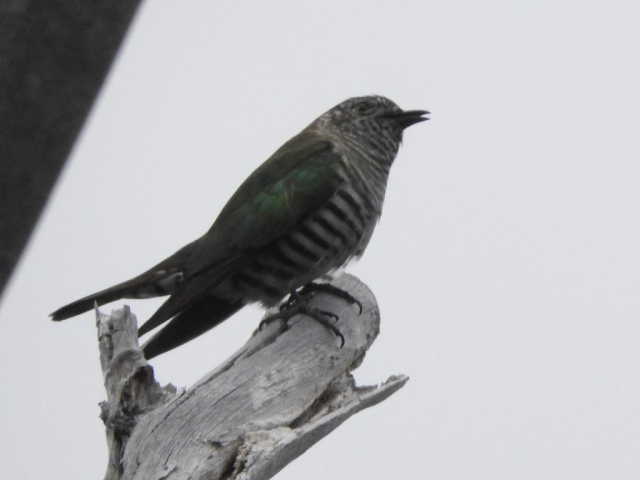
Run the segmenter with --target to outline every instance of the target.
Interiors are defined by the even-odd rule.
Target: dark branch
[[[0,295],[25,245],[64,163],[82,127],[141,0],[99,0],[88,2],[73,0],[5,0],[0,3],[0,278]]]

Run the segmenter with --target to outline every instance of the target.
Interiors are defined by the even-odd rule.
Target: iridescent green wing
[[[145,331],[154,328],[209,294],[214,287],[232,275],[253,259],[260,249],[286,235],[299,224],[319,210],[337,191],[343,181],[336,169],[340,159],[329,142],[318,140],[305,141],[299,135],[288,142],[247,178],[228,202],[211,228],[197,243],[191,254],[186,266],[183,288],[174,293],[145,324]]]
[[[231,198],[192,256],[188,265],[187,276],[208,270],[224,258],[239,256],[250,256],[255,250],[267,245],[287,234],[296,226],[319,210],[336,192],[343,181],[336,171],[340,156],[334,151],[330,142],[319,140],[301,141],[300,137],[294,137],[248,177]]]

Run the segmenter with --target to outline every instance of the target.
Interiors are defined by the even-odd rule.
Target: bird
[[[281,303],[285,297],[342,268],[348,263],[361,257],[380,218],[390,169],[396,157],[406,128],[429,119],[425,110],[403,110],[386,97],[375,95],[350,98],[330,109],[285,143],[244,181],[222,209],[211,227],[205,234],[138,276],[70,303],[51,314],[52,320],[59,321],[73,317],[104,304],[124,298],[137,299],[170,296],[138,330],[139,337],[164,324],[142,347],[145,358],[150,359],[182,345],[218,325],[248,304],[260,303],[268,309]]]

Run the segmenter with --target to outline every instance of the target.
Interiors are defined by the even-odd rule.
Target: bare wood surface
[[[98,315],[101,360],[108,400],[102,404],[109,448],[109,463],[105,479],[268,479],[358,411],[383,401],[404,385],[409,378],[395,375],[379,386],[357,387],[350,372],[360,364],[379,331],[379,312],[372,292],[354,276],[344,275],[332,283],[362,301],[364,311],[359,316],[357,307],[331,295],[319,293],[309,302],[312,306],[331,311],[340,316],[338,325],[345,338],[344,348],[333,333],[312,319],[299,315],[290,320],[288,329],[280,322],[276,322],[255,333],[246,344],[226,361],[187,390],[176,392],[172,386],[160,387],[153,379],[153,371],[143,358],[137,343],[135,318],[126,307],[109,316]]]

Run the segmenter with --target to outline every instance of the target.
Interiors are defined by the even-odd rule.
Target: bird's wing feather
[[[338,173],[339,155],[328,141],[314,139],[304,140],[297,136],[288,142],[248,177],[225,206],[207,234],[203,236],[198,246],[190,257],[186,272],[187,278],[209,269],[221,259],[235,254],[248,255],[286,235],[297,225],[316,212],[333,196],[343,183],[343,179]]]
[[[305,140],[295,137],[248,177],[228,202],[211,228],[199,241],[186,266],[183,288],[174,293],[140,329],[139,335],[143,335],[209,294],[218,285],[251,261],[260,249],[287,234],[298,224],[316,212],[335,194],[343,181],[336,169],[339,159],[330,142],[315,139]]]
[[[249,259],[240,255],[226,260],[214,268],[192,278],[188,281],[188,288],[182,288],[170,296],[160,307],[138,330],[138,335],[141,336],[155,328],[211,293],[212,288],[227,278]]]

